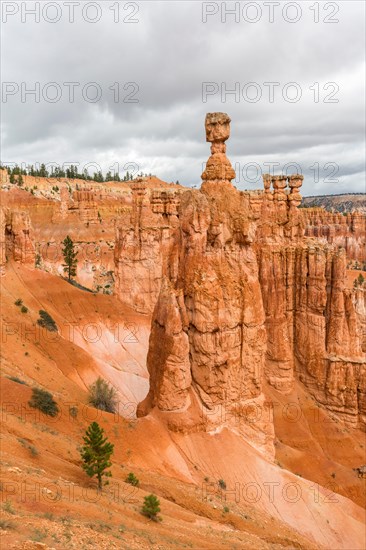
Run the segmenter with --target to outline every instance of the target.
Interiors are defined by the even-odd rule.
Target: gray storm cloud
[[[210,152],[203,133],[205,112],[227,111],[232,119],[232,135],[228,145],[228,154],[237,172],[237,187],[251,189],[261,186],[260,174],[272,168],[278,173],[296,163],[305,175],[304,194],[365,192],[364,140],[365,6],[363,2],[81,2],[40,2],[39,23],[28,10],[35,9],[36,2],[2,2],[2,161],[23,163],[58,162],[99,163],[105,172],[117,162],[121,168],[128,162],[135,162],[143,172],[151,172],[164,179],[199,186],[202,165]],[[39,97],[25,92],[38,87]],[[74,22],[70,22],[70,3],[74,11]]]

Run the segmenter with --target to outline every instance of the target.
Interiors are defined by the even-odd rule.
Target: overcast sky
[[[88,163],[97,163],[105,172],[118,163],[122,175],[127,165],[166,180],[199,186],[203,165],[209,155],[209,144],[205,143],[204,120],[206,112],[223,111],[231,116],[231,137],[227,144],[227,153],[237,173],[237,186],[242,189],[262,188],[261,173],[270,172],[269,163],[277,163],[273,171],[295,173],[298,165],[305,176],[303,194],[365,192],[365,53],[365,2],[226,2],[227,9],[237,7],[237,14],[225,14],[221,2],[180,1],[172,2],[80,2],[40,2],[39,22],[25,10],[37,9],[36,2],[2,2],[2,162],[31,162],[78,163],[81,169]],[[40,91],[38,98],[25,92],[38,86]],[[70,101],[74,85],[74,102]]]

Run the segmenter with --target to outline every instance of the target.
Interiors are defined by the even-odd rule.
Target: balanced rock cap
[[[207,113],[205,119],[206,141],[211,143],[216,142],[223,142],[227,140],[230,136],[230,124],[231,120],[227,113],[216,112],[214,113]]]

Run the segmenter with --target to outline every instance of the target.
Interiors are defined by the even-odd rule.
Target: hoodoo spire
[[[235,172],[229,160],[226,155],[226,146],[225,141],[230,137],[230,126],[231,118],[225,113],[207,113],[205,120],[206,141],[211,143],[211,155],[207,161],[205,170],[201,176],[203,181],[209,183],[216,183],[225,182],[230,184],[231,180],[235,178]]]

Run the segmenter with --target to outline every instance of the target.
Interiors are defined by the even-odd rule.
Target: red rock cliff
[[[167,234],[165,249],[158,252],[166,258],[158,261],[162,271],[161,287],[153,315],[148,360],[151,390],[137,412],[143,415],[154,409],[165,416],[170,427],[175,430],[207,429],[233,423],[256,445],[271,453],[273,428],[268,416],[262,413],[266,406],[264,378],[280,392],[290,392],[296,375],[304,382],[319,401],[355,425],[364,422],[365,358],[361,348],[361,333],[351,294],[345,287],[345,254],[332,246],[304,237],[304,218],[299,210],[302,175],[264,177],[264,192],[239,192],[230,183],[235,175],[226,154],[225,140],[229,137],[229,116],[215,112],[206,116],[206,135],[211,144],[211,154],[202,177],[203,183],[200,191],[188,191],[182,195],[177,219]],[[252,411],[261,411],[255,422],[251,421]]]
[[[1,273],[4,274],[5,270],[6,261],[12,259],[29,267],[33,268],[35,264],[35,252],[33,230],[32,224],[29,215],[28,211],[9,210],[8,207],[0,210],[0,244],[1,252],[0,261]]]
[[[115,252],[115,291],[118,296],[137,311],[143,313],[152,313],[160,291],[164,263],[168,261],[170,242],[173,228],[178,224],[178,209],[180,190],[160,190],[148,188],[143,182],[138,182],[131,185],[132,189],[132,198],[124,208],[116,223]]]
[[[302,211],[306,225],[306,236],[315,237],[323,242],[328,242],[345,248],[347,257],[352,260],[356,260],[361,263],[366,262],[366,215],[360,212],[354,212],[344,215],[340,213],[333,213],[325,211],[323,208],[304,208]]]

